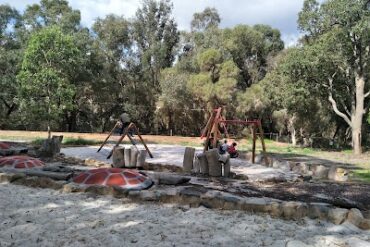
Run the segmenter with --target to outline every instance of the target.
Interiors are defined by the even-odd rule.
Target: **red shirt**
[[[233,154],[231,153],[236,153],[236,150],[235,146],[232,145],[228,147],[228,153]]]

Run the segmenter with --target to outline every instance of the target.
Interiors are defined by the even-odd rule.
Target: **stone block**
[[[361,224],[364,219],[363,215],[362,215],[361,211],[355,208],[353,208],[349,210],[347,217],[347,221],[354,225],[358,227],[360,227]]]
[[[309,203],[308,208],[308,212],[307,216],[312,219],[327,219],[328,217],[329,212],[330,208],[331,205],[326,203]]]
[[[290,202],[283,202],[282,205],[282,209],[284,218],[289,219],[300,219],[306,217],[308,212],[308,208],[307,204],[300,202],[288,201]]]
[[[331,208],[328,213],[328,220],[334,224],[338,225],[343,223],[346,220],[348,213],[349,210],[348,209],[340,208]]]
[[[219,161],[219,157],[218,150],[216,149],[212,149],[206,152],[205,153],[208,164],[209,171],[209,175],[212,177],[218,177],[222,176],[222,166],[220,162]]]
[[[195,151],[195,148],[187,147],[186,146],[185,150],[183,162],[183,168],[185,172],[191,172],[193,168],[193,164]]]
[[[112,160],[113,162],[112,166],[115,167],[119,168],[123,168],[125,167],[124,156],[124,147],[120,147],[118,146],[113,148]]]

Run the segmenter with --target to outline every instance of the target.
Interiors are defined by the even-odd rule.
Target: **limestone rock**
[[[206,152],[205,153],[208,164],[209,171],[209,175],[213,177],[218,177],[222,176],[222,166],[220,162],[219,163],[219,158],[218,149],[212,149]]]
[[[328,175],[328,179],[336,181],[340,181],[343,182],[348,180],[348,171],[346,169],[342,168],[335,167],[331,167],[329,170]]]
[[[183,162],[183,168],[185,172],[191,172],[192,168],[193,170],[193,165],[195,150],[195,148],[187,147],[186,146],[185,150]]]
[[[131,145],[130,158],[130,163],[128,164],[125,163],[125,166],[131,168],[135,168],[137,163],[137,159],[139,154],[139,152],[136,147],[132,146]]]
[[[308,247],[308,245],[307,245],[301,241],[297,240],[290,240],[290,242],[289,240],[285,246],[288,247]]]
[[[323,179],[329,178],[328,177],[329,168],[323,165],[317,165],[313,167],[313,175],[318,178]]]
[[[307,204],[300,202],[291,201],[287,202],[283,202],[282,205],[283,216],[287,219],[298,219],[302,218],[306,216],[308,212],[307,208]]]
[[[210,174],[209,173],[209,169],[208,164],[206,157],[204,153],[200,153],[202,154],[198,154],[197,157],[199,161],[200,173],[206,175]]]
[[[334,224],[338,225],[343,223],[346,219],[348,214],[348,209],[340,208],[331,208],[328,213],[328,220]]]
[[[140,168],[144,167],[147,154],[147,151],[145,150],[140,150],[137,159],[136,167],[139,168]]]
[[[349,210],[347,217],[347,221],[358,227],[360,227],[360,225],[363,220],[364,219],[362,214],[361,211],[355,208],[353,208]]]
[[[126,148],[124,151],[124,162],[126,167],[131,167],[131,148]]]
[[[124,147],[114,147],[113,151],[112,160],[113,162],[112,167],[120,168],[124,168],[125,167],[124,156]]]
[[[308,214],[307,216],[312,219],[326,219],[328,216],[330,208],[330,204],[324,203],[310,203],[308,209]]]

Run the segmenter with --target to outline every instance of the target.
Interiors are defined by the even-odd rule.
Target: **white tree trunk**
[[[357,74],[356,77],[356,106],[355,110],[352,114],[351,118],[352,126],[352,143],[354,151],[354,154],[358,155],[362,153],[362,126],[363,116],[365,113],[364,105],[365,97],[364,88],[365,90],[365,79],[364,77]]]

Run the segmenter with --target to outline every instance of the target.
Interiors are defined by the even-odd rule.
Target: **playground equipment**
[[[15,155],[17,156],[9,156],[0,158],[0,167],[4,167],[5,166],[16,169],[28,169],[37,167],[41,167],[45,165],[42,161],[36,158],[25,156]]]
[[[73,182],[76,183],[86,185],[116,186],[120,187],[124,189],[133,190],[140,190],[149,188],[153,185],[153,181],[149,177],[142,173],[132,170],[123,169],[119,168],[97,168],[99,169],[94,169],[83,172],[73,178]]]
[[[218,142],[222,137],[220,129],[225,131],[224,132],[228,140],[230,138],[227,129],[227,125],[242,125],[251,127],[251,132],[253,137],[252,150],[252,162],[255,162],[256,143],[257,137],[259,137],[262,145],[263,155],[265,155],[266,151],[265,143],[264,141],[262,125],[260,120],[250,120],[246,121],[242,120],[227,120],[222,114],[222,108],[220,107],[213,110],[211,115],[207,122],[205,127],[202,132],[201,138],[207,137],[206,138],[205,144],[203,152],[206,152],[209,148],[209,142],[212,147],[216,147]]]
[[[123,133],[115,145],[113,149],[112,149],[107,157],[108,160],[111,156],[112,156],[114,148],[119,146],[124,138],[126,136],[127,136],[132,144],[132,145],[136,147],[136,143],[130,135],[130,130],[134,132],[139,138],[141,142],[145,148],[151,158],[153,158],[153,156],[142,137],[140,134],[138,129],[135,124],[131,122],[125,129]],[[108,135],[105,140],[100,147],[97,152],[99,152],[108,141],[114,132],[115,129],[119,126],[120,122],[118,121],[114,126]]]

